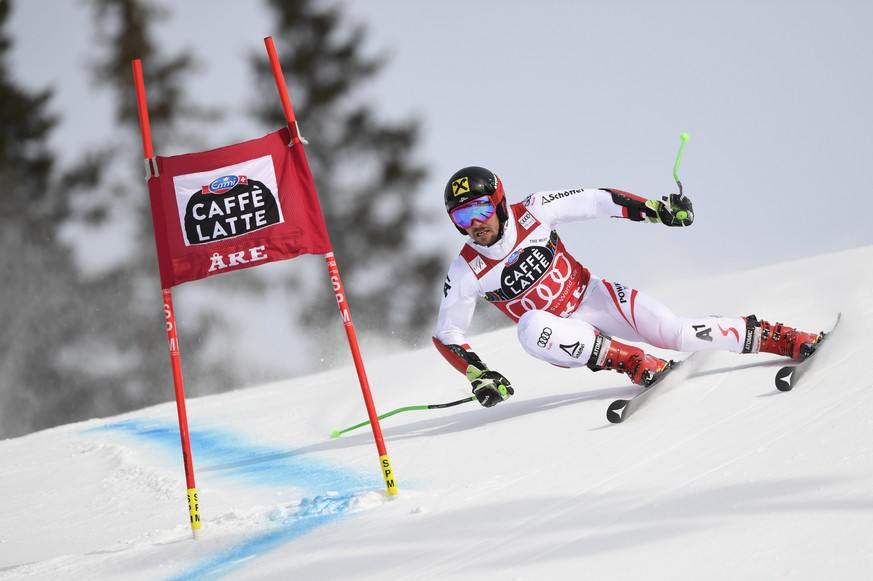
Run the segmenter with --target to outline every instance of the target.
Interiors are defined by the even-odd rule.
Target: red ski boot
[[[614,370],[628,375],[634,384],[648,387],[667,366],[668,362],[655,356],[649,355],[639,348],[621,343],[602,334],[598,334],[594,344],[594,348],[588,362],[588,367],[594,371],[607,370]]]
[[[755,315],[749,315],[746,319],[747,332],[744,353],[755,353],[760,352],[771,353],[792,358],[796,360],[803,360],[813,353],[822,336],[819,334],[802,332],[781,323],[772,324],[766,321],[758,321]]]

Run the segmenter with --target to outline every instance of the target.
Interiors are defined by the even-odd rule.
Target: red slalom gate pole
[[[171,289],[167,288],[163,291],[163,302],[172,370],[186,481],[190,524],[194,540],[199,537],[201,526],[198,497],[195,482],[190,442],[178,337],[174,312]],[[147,181],[157,176],[157,164],[153,151],[147,106],[142,71],[141,60],[132,61],[140,125],[142,136]]]
[[[334,256],[333,251],[325,255],[325,259],[336,298],[343,322],[355,365],[376,445],[380,458],[380,465],[389,495],[396,495],[398,491],[390,461],[384,441],[378,415],[373,402],[369,384],[365,371],[350,312]]]
[[[382,433],[360,351],[351,315],[333,252],[324,255],[351,351],[379,456],[380,464],[388,495],[392,496],[398,494],[395,478]],[[294,147],[302,147],[302,140],[299,134],[299,130],[272,37],[266,37],[264,40],[275,80],[292,140],[290,145]]]

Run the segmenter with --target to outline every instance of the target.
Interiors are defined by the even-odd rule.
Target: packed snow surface
[[[774,389],[774,375],[784,361],[772,355],[703,354],[690,363],[687,379],[669,384],[623,425],[606,421],[608,403],[637,391],[624,375],[555,368],[524,355],[510,327],[471,338],[472,347],[515,385],[515,397],[489,410],[471,402],[447,409],[403,412],[381,421],[400,493],[391,499],[385,494],[377,451],[368,426],[331,439],[331,432],[364,421],[366,414],[353,366],[300,379],[187,401],[193,458],[203,524],[199,540],[192,540],[175,403],[170,403],[119,416],[72,424],[0,442],[2,517],[0,521],[0,579],[126,580],[445,579],[505,580],[574,579],[873,579],[873,376],[868,368],[873,324],[873,246],[755,270],[643,290],[684,314],[751,314],[811,331],[827,330],[842,311],[842,323],[800,386],[785,394]],[[430,347],[379,359],[364,359],[379,413],[406,406],[447,402],[469,396],[469,385]]]

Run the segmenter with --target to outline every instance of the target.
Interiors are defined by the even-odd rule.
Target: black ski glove
[[[507,379],[499,373],[485,369],[480,369],[473,365],[467,367],[466,375],[471,384],[473,393],[481,405],[485,407],[492,407],[498,403],[507,399],[515,393]]]
[[[649,221],[660,222],[668,226],[674,227],[691,225],[694,219],[693,206],[689,198],[682,194],[671,194],[668,196],[663,196],[661,200],[648,200],[645,205],[656,212],[657,216],[654,220],[650,216]]]

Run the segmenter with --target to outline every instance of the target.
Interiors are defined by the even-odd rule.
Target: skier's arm
[[[575,189],[548,191],[533,194],[525,200],[525,204],[539,220],[550,227],[563,223],[610,217],[664,224],[672,226],[689,225],[693,220],[693,213],[690,200],[684,196],[671,195],[663,201],[647,199],[621,190],[609,188],[599,189]]]
[[[649,200],[628,192],[616,189],[604,188],[602,191],[609,193],[614,204],[620,208],[620,216],[628,219],[632,221],[637,221],[658,222],[658,213],[656,208],[653,208],[648,205]]]
[[[460,345],[456,344],[445,345],[434,335],[433,340],[435,346],[441,355],[456,369],[466,375],[468,367],[473,366],[481,370],[487,370],[487,368],[476,353],[470,350],[470,346],[467,344]]]
[[[644,221],[664,224],[668,226],[687,226],[694,222],[693,207],[690,199],[681,194],[671,194],[659,200],[654,199],[648,200],[627,192],[615,189],[606,189],[611,195],[614,203],[622,207],[622,216],[633,221]]]
[[[478,356],[470,350],[468,344],[460,345],[455,344],[445,345],[434,336],[433,341],[438,351],[457,369],[463,373],[471,383],[472,391],[481,405],[485,407],[491,407],[507,399],[514,394],[514,390],[507,379],[500,373],[488,369]]]
[[[466,335],[472,320],[479,294],[478,283],[475,275],[462,257],[458,256],[451,264],[443,286],[443,297],[440,304],[438,318],[434,337],[435,341],[445,346],[452,345],[461,346],[466,345]],[[451,364],[462,372],[466,373],[466,366],[451,358],[441,351]],[[456,355],[462,359],[464,355]]]
[[[456,369],[465,375],[471,384],[473,393],[481,405],[490,407],[506,399],[514,392],[508,380],[500,374],[490,370],[470,348],[466,341],[466,333],[472,318],[478,293],[475,276],[465,262],[461,258],[454,260],[444,285],[444,296],[441,303],[436,333],[433,339],[434,345],[443,357]]]

